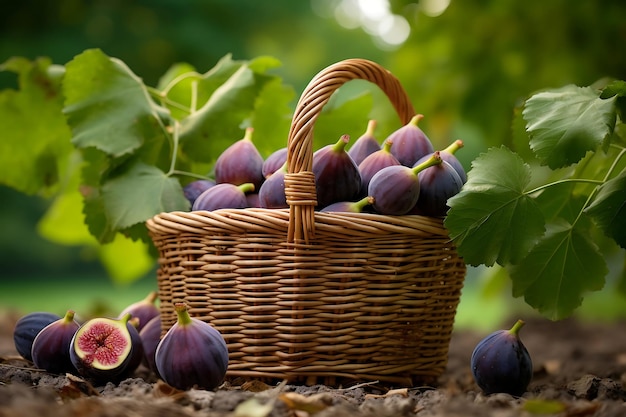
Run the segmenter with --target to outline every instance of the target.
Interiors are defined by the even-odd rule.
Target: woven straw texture
[[[228,345],[230,359],[227,377],[278,379],[335,384],[346,380],[387,382],[404,386],[435,382],[445,369],[451,333],[465,275],[465,265],[456,252],[441,219],[421,216],[387,216],[365,213],[324,213],[315,211],[315,181],[311,172],[313,126],[324,105],[337,88],[352,79],[364,79],[376,84],[386,93],[403,123],[408,122],[415,113],[398,80],[378,64],[363,59],[351,59],[334,64],[317,74],[304,91],[296,107],[288,140],[288,174],[285,180],[289,209],[225,209],[212,212],[203,211],[162,213],[146,222],[159,253],[158,284],[163,333],[177,320],[172,303],[182,301],[188,304],[192,316],[212,324],[222,333]]]

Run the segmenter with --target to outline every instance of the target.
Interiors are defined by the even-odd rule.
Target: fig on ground
[[[155,302],[158,298],[158,293],[155,291],[150,291],[145,298],[131,304],[122,310],[118,317],[119,319],[129,313],[130,313],[133,319],[138,319],[137,325],[135,326],[138,332],[153,318],[161,314]]]
[[[39,311],[26,314],[19,319],[16,323],[13,332],[13,338],[15,347],[18,353],[25,359],[31,361],[32,357],[31,353],[33,342],[38,333],[45,327],[51,323],[61,319],[61,316],[50,312]]]
[[[79,325],[74,319],[74,311],[68,310],[63,318],[58,319],[45,327],[38,333],[33,342],[32,347],[31,354],[33,362],[37,368],[44,369],[49,372],[59,374],[72,373],[76,371],[70,359],[70,343]]]
[[[418,126],[419,121],[423,119],[424,115],[418,114],[413,117],[408,123],[390,134],[387,139],[391,139],[393,143],[390,150],[392,154],[396,157],[401,164],[408,167],[412,167],[419,159],[426,155],[432,154],[434,151],[432,143],[422,130]]]
[[[368,123],[366,131],[359,137],[347,151],[354,161],[357,166],[369,155],[379,150],[380,149],[380,145],[374,135],[374,132],[377,125],[377,121],[372,119]]]
[[[145,325],[141,330],[139,334],[143,347],[143,364],[158,375],[158,371],[155,362],[155,354],[157,346],[161,338],[161,320],[160,316],[156,316]]]
[[[246,183],[250,183],[254,184],[255,190],[259,188],[264,179],[262,169],[264,161],[260,153],[252,141],[253,127],[246,128],[244,137],[231,145],[219,155],[214,166],[215,180],[217,184],[228,183],[235,185],[240,185]]]

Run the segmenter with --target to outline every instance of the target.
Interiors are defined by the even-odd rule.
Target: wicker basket
[[[445,369],[452,327],[465,275],[465,265],[456,252],[441,219],[421,216],[387,216],[363,213],[323,213],[314,211],[316,196],[312,165],[312,131],[317,117],[333,92],[347,81],[360,78],[374,83],[385,92],[405,124],[415,113],[398,80],[378,64],[363,59],[352,59],[339,62],[321,71],[308,85],[297,104],[288,139],[288,172],[285,181],[289,209],[225,209],[212,212],[203,211],[162,213],[149,220],[147,225],[159,253],[158,285],[163,332],[177,320],[172,303],[182,300],[188,304],[191,315],[212,324],[221,331],[229,347],[230,360],[227,377],[277,379],[334,384],[346,381],[378,381],[407,386],[419,383],[434,383]]]

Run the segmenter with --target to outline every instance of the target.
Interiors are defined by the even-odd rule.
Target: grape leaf
[[[101,196],[105,214],[111,228],[115,230],[122,230],[130,227],[138,223],[142,223],[158,213],[180,210],[188,211],[190,207],[189,203],[185,198],[179,180],[169,177],[156,167],[139,162],[134,162],[126,171],[110,179],[103,183]]]
[[[620,117],[622,121],[626,120],[626,81],[622,80],[615,80],[609,84],[603,89],[600,97],[604,99],[616,96],[616,106],[618,110]]]
[[[65,169],[72,149],[70,141],[71,133],[62,113],[63,99],[61,92],[60,81],[63,71],[62,67],[52,64],[49,58],[40,58],[32,62],[25,58],[15,57],[0,65],[0,71],[10,71],[18,74],[19,90],[7,89],[0,92],[0,126],[2,126],[2,140],[0,140],[0,182],[27,194],[50,194],[54,192],[57,184]]]
[[[598,193],[591,205],[586,208],[586,212],[593,217],[595,221],[605,234],[615,240],[621,248],[626,248],[626,170],[623,170],[619,175],[600,186]]]
[[[584,294],[589,291],[596,291],[603,288],[608,269],[604,259],[589,236],[589,230],[585,228],[573,227],[568,223],[556,221],[550,225],[546,234],[521,262],[508,268],[511,276],[513,296],[517,297],[524,296],[525,301],[543,315],[553,320],[558,320],[569,316],[581,304]]]
[[[526,128],[530,138],[530,147],[542,163],[554,169],[570,165],[577,162],[589,151],[594,151],[601,146],[606,150],[616,123],[615,97],[605,99],[599,98],[599,92],[589,87],[579,87],[571,85],[558,89],[541,92],[534,95],[526,101],[522,116],[527,122]]]
[[[66,64],[66,73],[63,85],[63,90],[66,98],[64,111],[73,134],[72,142],[79,148],[95,147],[114,157],[130,154],[142,146],[145,140],[157,138],[165,141],[166,135],[162,123],[166,110],[157,105],[151,98],[141,79],[137,76],[121,61],[107,56],[99,49],[91,49],[82,53]]]
[[[450,209],[444,222],[466,263],[473,265],[483,264],[490,266],[496,262],[502,265],[516,262],[523,258],[544,232],[544,218],[539,208],[533,199],[525,194],[525,188],[529,185],[531,178],[530,168],[521,158],[506,147],[491,148],[473,161],[472,168],[468,173],[468,180],[461,192],[448,200]]]

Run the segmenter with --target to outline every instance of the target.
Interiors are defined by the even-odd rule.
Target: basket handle
[[[285,190],[287,202],[290,207],[289,214],[288,242],[309,242],[309,238],[314,236],[314,210],[316,203],[315,179],[312,170],[313,149],[312,142],[314,124],[333,92],[347,82],[356,79],[369,81],[377,85],[387,96],[404,124],[408,123],[415,114],[413,107],[398,79],[387,70],[375,62],[364,59],[348,59],[333,64],[319,72],[309,83],[298,101],[291,124],[288,140],[288,154],[287,158],[288,172],[285,176]]]

